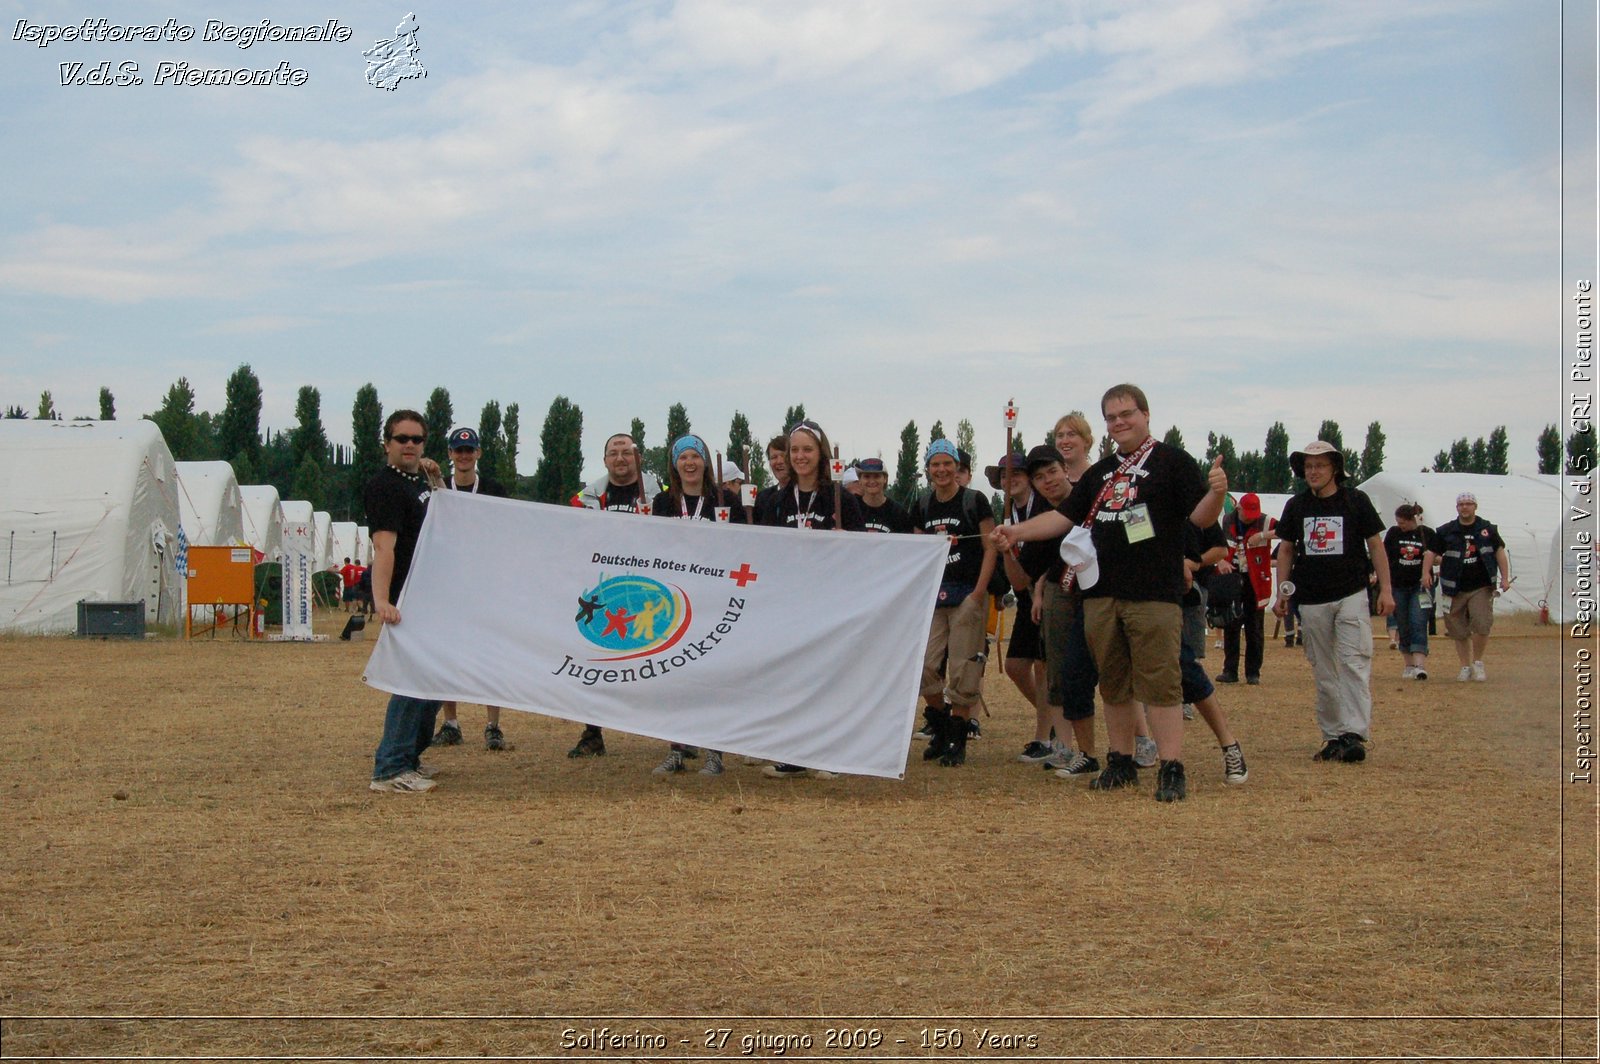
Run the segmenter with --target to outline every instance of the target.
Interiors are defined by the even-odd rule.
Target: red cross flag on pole
[[[834,479],[840,478],[844,475],[845,469],[845,463],[838,457],[834,457],[831,462],[831,473]]]
[[[1014,430],[1016,426],[1017,414],[1017,409],[1013,400],[1008,400],[1004,412],[1004,427],[1009,430]]]

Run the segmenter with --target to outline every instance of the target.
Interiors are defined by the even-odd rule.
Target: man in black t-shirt
[[[914,533],[947,536],[951,542],[925,652],[921,692],[926,702],[925,715],[933,734],[923,757],[949,767],[964,764],[972,712],[982,696],[982,682],[987,650],[987,584],[996,564],[995,554],[986,537],[994,526],[991,507],[982,494],[958,484],[958,449],[942,438],[929,444],[924,461],[931,487],[920,497],[912,515]],[[939,667],[949,656],[944,677]]]
[[[649,514],[653,498],[661,491],[658,477],[641,470],[641,454],[637,443],[629,433],[617,433],[608,438],[603,449],[603,461],[608,473],[590,484],[580,493],[580,502],[588,509],[613,512]],[[568,753],[569,758],[605,756],[605,749],[602,728],[586,723],[577,743]]]
[[[495,480],[479,474],[477,466],[482,454],[478,433],[470,427],[460,427],[451,432],[448,442],[452,471],[443,486],[447,490],[500,498],[509,497],[505,488]],[[458,745],[463,741],[457,718],[457,703],[453,701],[442,702],[442,721],[433,739],[433,745]],[[485,746],[488,750],[497,751],[512,749],[505,739],[500,724],[501,709],[497,706],[486,706]]]
[[[1387,556],[1383,548],[1384,526],[1366,493],[1346,485],[1343,456],[1339,449],[1320,439],[1289,456],[1294,473],[1305,480],[1307,489],[1288,500],[1276,530],[1280,541],[1277,557],[1278,597],[1274,610],[1282,618],[1292,603],[1299,611],[1304,644],[1316,682],[1316,717],[1325,743],[1315,756],[1320,761],[1360,762],[1366,758],[1365,742],[1369,741],[1372,708],[1370,671],[1373,648],[1367,592],[1369,564],[1377,579],[1379,615],[1387,616],[1394,608]]]
[[[1419,522],[1420,508],[1407,502],[1395,509],[1396,524],[1388,529],[1383,540],[1390,571],[1392,593],[1395,601],[1395,610],[1391,617],[1395,642],[1404,657],[1403,679],[1427,680],[1428,632],[1422,602],[1432,586],[1431,567],[1424,563],[1433,530]]]
[[[1091,785],[1097,789],[1119,788],[1138,782],[1133,753],[1137,702],[1144,702],[1161,761],[1155,798],[1168,803],[1186,798],[1186,778],[1182,762],[1181,673],[1180,668],[1185,520],[1206,528],[1218,520],[1228,484],[1219,455],[1205,474],[1189,454],[1152,438],[1148,400],[1137,386],[1120,383],[1104,393],[1101,406],[1116,451],[1089,468],[1060,508],[1019,525],[997,527],[992,537],[997,547],[1007,550],[1015,542],[1045,539],[1085,526],[1093,546],[1094,562],[1084,561],[1077,582],[1083,596],[1086,635],[1100,674],[1100,688],[1108,732],[1108,764]],[[1067,543],[1085,538],[1081,531]]]
[[[372,583],[375,613],[385,624],[399,624],[403,620],[396,604],[407,577],[432,490],[443,485],[438,464],[422,456],[427,433],[422,415],[404,409],[391,412],[384,429],[387,464],[364,488],[364,501],[373,550]],[[370,788],[374,791],[400,793],[428,791],[434,787],[431,771],[419,758],[430,743],[440,702],[395,695],[389,701]]]
[[[1440,526],[1431,538],[1424,565],[1440,564],[1439,585],[1441,594],[1450,600],[1445,618],[1447,635],[1454,641],[1461,665],[1458,681],[1485,681],[1487,677],[1483,659],[1493,621],[1493,606],[1497,580],[1500,593],[1510,589],[1509,557],[1504,542],[1495,526],[1477,516],[1477,502],[1474,492],[1462,492],[1456,499],[1457,518]]]

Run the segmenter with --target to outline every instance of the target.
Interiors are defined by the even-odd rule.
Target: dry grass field
[[[1434,680],[1402,683],[1397,655],[1378,645],[1372,754],[1363,766],[1315,764],[1309,669],[1300,653],[1269,642],[1264,685],[1221,689],[1251,767],[1247,785],[1225,788],[1217,749],[1200,721],[1189,729],[1190,800],[1170,807],[1152,801],[1153,772],[1132,792],[1099,794],[1013,760],[1031,732],[1031,712],[992,669],[985,735],[960,770],[925,765],[914,749],[905,780],[768,780],[733,756],[726,777],[652,777],[662,743],[611,734],[605,759],[567,760],[575,725],[508,712],[509,753],[481,748],[482,708],[462,707],[468,744],[432,752],[441,785],[429,795],[373,795],[366,787],[386,697],[358,682],[371,642],[294,645],[201,640],[0,639],[6,844],[0,854],[0,1054],[7,1058],[680,1058],[700,1056],[923,1057],[1593,1057],[1595,1049],[1595,790],[1564,783],[1573,752],[1558,630],[1503,618],[1490,650],[1490,683],[1456,684],[1449,643],[1436,643]],[[602,1026],[634,1042],[587,1035]]]

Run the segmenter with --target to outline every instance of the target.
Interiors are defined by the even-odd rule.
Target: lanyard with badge
[[[1155,444],[1154,437],[1147,437],[1143,443],[1124,459],[1115,471],[1108,477],[1096,497],[1085,519],[1084,527],[1092,527],[1100,508],[1112,497],[1115,485],[1137,470],[1141,470],[1152,452]],[[1147,504],[1141,503],[1123,510],[1120,522],[1129,543],[1136,543],[1153,537],[1154,533]],[[1071,589],[1077,574],[1069,567],[1062,578],[1061,585],[1064,590]]]
[[[801,501],[800,490],[797,485],[793,489],[796,510],[795,519],[797,528],[804,529],[813,529],[813,521],[821,521],[821,516],[812,513],[812,507],[817,499],[818,493],[815,489],[808,493],[804,511],[801,508]]]

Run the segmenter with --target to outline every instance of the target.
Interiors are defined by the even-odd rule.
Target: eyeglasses
[[[1139,408],[1135,407],[1124,410],[1115,412],[1106,412],[1104,416],[1107,423],[1109,424],[1121,421],[1129,421],[1140,413]]]
[[[426,442],[426,435],[393,434],[389,438],[389,440],[403,444],[422,444]]]
[[[470,455],[476,453],[478,449],[470,446],[450,448],[453,455]],[[422,442],[421,438],[414,441],[417,442]],[[397,439],[401,439],[401,437],[394,437]]]

